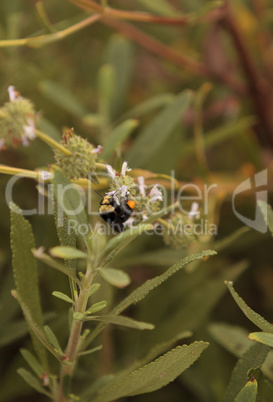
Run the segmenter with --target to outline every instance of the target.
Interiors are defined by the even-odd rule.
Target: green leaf
[[[138,118],[145,114],[153,111],[157,109],[162,107],[167,106],[174,100],[174,98],[173,94],[167,93],[163,94],[160,94],[149,98],[148,100],[144,101],[133,108],[127,112],[123,115],[123,119],[132,118]]]
[[[160,285],[170,277],[185,266],[191,262],[203,259],[204,257],[211,256],[216,254],[216,252],[211,250],[207,250],[200,253],[191,255],[183,259],[172,266],[166,271],[162,274],[154,278],[147,281],[142,285],[134,291],[116,306],[110,313],[112,315],[118,315],[127,308],[133,304],[137,303],[147,296],[151,291]],[[97,326],[97,327],[87,338],[85,342],[83,342],[83,348],[87,346],[100,332],[104,328],[106,324],[102,323]]]
[[[98,291],[101,285],[99,283],[96,283],[92,284],[92,285],[89,292],[89,297],[91,296]]]
[[[204,342],[195,342],[189,345],[178,346],[154,361],[125,376],[124,378],[118,378],[118,383],[109,385],[108,384],[99,391],[98,396],[94,401],[97,402],[107,402],[126,396],[132,396],[155,391],[165,386],[171,382],[190,366],[197,360],[203,351],[207,348],[209,344]]]
[[[104,145],[103,150],[101,157],[105,160],[108,160],[117,147],[124,142],[136,127],[138,126],[139,122],[136,120],[131,119],[125,121],[116,127],[111,133],[107,139],[107,141]]]
[[[224,402],[229,402],[234,401],[236,397],[240,391],[245,385],[248,378],[248,374],[249,370],[260,368],[264,362],[269,352],[270,348],[264,345],[256,343],[247,350],[239,360],[234,368],[230,382],[227,388],[225,393]]]
[[[241,390],[237,396],[235,400],[235,402],[255,402],[257,397],[258,387],[257,381],[254,379],[252,380],[247,382],[246,384]]]
[[[126,94],[131,81],[133,64],[133,48],[131,42],[122,35],[118,34],[111,35],[111,37],[106,49],[105,54],[105,62],[111,66],[114,72],[115,80],[115,84],[112,101],[110,105],[110,114],[112,119],[115,119],[120,113],[123,107],[125,99]]]
[[[98,76],[98,82],[99,86],[98,90],[99,94],[99,109],[100,113],[103,118],[103,123],[108,125],[112,119],[111,116],[111,107],[113,103],[114,99],[114,93],[116,85],[116,77],[115,72],[113,68],[110,64],[105,64],[100,68]]]
[[[81,243],[83,247],[89,248],[88,236],[83,234],[79,229],[83,227],[88,227],[87,217],[84,208],[79,191],[76,188],[68,179],[64,174],[61,169],[53,165],[52,169],[54,174],[50,182],[53,184],[54,194],[57,200],[61,207],[59,211],[57,224],[61,226],[65,224],[65,218],[64,213],[67,217],[73,226],[76,222],[75,228],[76,234]]]
[[[17,372],[25,381],[29,386],[33,388],[38,392],[45,395],[51,399],[52,399],[52,395],[43,388],[43,387],[36,377],[35,377],[28,371],[22,368],[21,368],[17,370]]]
[[[206,133],[204,137],[204,143],[206,150],[231,138],[241,133],[244,133],[246,129],[250,128],[257,120],[255,116],[247,116],[249,117],[244,117],[221,126]],[[181,158],[192,154],[195,152],[195,144],[193,140],[187,140],[182,149]]]
[[[175,128],[181,120],[183,114],[188,108],[193,98],[193,93],[189,91],[184,91],[174,99],[174,101],[164,110],[157,115],[139,135],[136,140],[133,147],[128,155],[128,161],[130,166],[144,167],[153,157],[158,151],[172,133]]]
[[[105,316],[99,316],[89,317],[84,320],[88,321],[91,320],[100,321],[109,324],[113,324],[135,329],[144,330],[150,330],[154,329],[154,325],[149,323],[138,321],[135,320],[125,316],[107,315],[103,315]]]
[[[10,203],[11,229],[11,239],[12,259],[13,271],[15,280],[16,288],[24,304],[27,308],[35,321],[39,326],[43,326],[43,319],[40,301],[38,282],[37,268],[35,259],[32,254],[31,249],[36,246],[30,223],[23,217],[22,212],[15,204]],[[44,348],[31,330],[31,335],[35,350],[45,370],[47,369],[47,361],[46,352]]]
[[[107,303],[106,301],[101,301],[99,302],[98,302],[92,305],[86,312],[86,314],[92,314],[97,312],[101,310],[106,307]]]
[[[215,340],[227,350],[235,356],[240,357],[252,346],[252,342],[248,338],[248,333],[245,328],[224,323],[214,323],[209,326],[209,331]]]
[[[114,286],[119,288],[123,288],[127,286],[131,283],[131,280],[128,274],[123,271],[107,267],[108,268],[100,268],[99,271],[103,279],[110,284]]]
[[[126,230],[120,234],[112,238],[107,244],[103,251],[104,254],[108,254],[104,259],[101,265],[101,268],[105,267],[108,263],[110,263],[117,254],[132,241],[138,236],[144,232],[148,231],[153,229],[153,227],[150,223],[148,224],[139,224],[139,225]]]
[[[85,315],[84,314],[79,312],[75,312],[73,315],[73,319],[77,320],[81,320],[80,321],[84,319],[85,317]]]
[[[48,339],[52,345],[53,345],[56,350],[62,354],[63,353],[59,343],[56,336],[55,335],[49,326],[44,326],[44,330],[46,334]]]
[[[18,292],[14,290],[12,290],[12,294],[18,301],[21,307],[28,325],[32,331],[43,345],[60,361],[62,356],[58,353],[57,352],[49,341],[43,328],[40,327],[34,320],[29,309],[26,305]]]
[[[265,202],[260,200],[258,200],[258,205],[263,215],[265,221],[273,237],[273,212],[271,206]]]
[[[58,262],[57,262],[50,257],[46,254],[44,252],[43,248],[39,247],[41,248],[36,249],[32,249],[32,252],[34,256],[38,259],[42,261],[49,266],[61,272],[71,278],[80,286],[81,286],[79,279],[76,276],[73,269]]]
[[[208,256],[212,256],[216,254],[216,252],[211,250],[207,250],[198,254],[194,254],[187,257],[178,262],[172,266],[166,271],[162,274],[152,279],[148,280],[142,285],[134,291],[119,304],[112,312],[112,313],[116,314],[120,313],[127,308],[132,304],[136,304],[144,298],[154,289],[160,285],[169,278],[177,272],[188,264],[194,261],[200,260]]]
[[[79,118],[81,118],[88,112],[86,108],[80,103],[80,100],[75,97],[75,95],[68,91],[67,87],[63,87],[63,86],[56,82],[50,81],[43,81],[38,85],[39,89],[43,95],[53,103],[62,109]]]
[[[20,349],[20,351],[23,357],[26,361],[37,376],[40,377],[44,372],[44,370],[38,361],[35,356],[26,349]]]
[[[61,225],[59,223],[59,214],[62,209],[60,205],[57,201],[54,195],[54,191],[51,186],[50,193],[50,197],[52,201],[54,209],[54,219],[57,232],[60,243],[63,246],[68,246],[76,249],[76,235],[74,231],[69,230],[69,226],[70,222],[67,216],[63,212],[63,221]],[[77,289],[75,282],[80,286],[76,276],[76,259],[65,259],[64,264],[67,269],[67,273],[69,277],[70,288],[71,294],[73,298]]]
[[[93,348],[82,352],[78,353],[78,356],[83,356],[87,355],[92,354],[97,351],[100,351],[102,349],[102,345],[100,345],[98,346]]]
[[[250,340],[254,340],[263,344],[269,346],[273,348],[273,333],[259,332],[253,332],[255,333],[250,333],[248,337]]]
[[[70,297],[63,293],[58,291],[55,291],[51,294],[54,296],[62,300],[72,304],[76,304],[75,303]]]
[[[66,259],[75,259],[80,258],[87,259],[88,257],[88,255],[82,251],[72,247],[66,246],[57,246],[50,249],[50,254],[54,257]]]
[[[250,228],[246,226],[244,226],[235,231],[230,235],[224,238],[219,240],[214,243],[214,247],[217,252],[224,250],[230,246],[238,241],[241,236],[250,231]]]
[[[273,328],[272,324],[271,324],[261,316],[255,312],[249,307],[247,305],[244,301],[233,288],[233,283],[227,281],[225,282],[231,294],[235,301],[242,311],[246,316],[251,321],[262,330],[273,334]]]

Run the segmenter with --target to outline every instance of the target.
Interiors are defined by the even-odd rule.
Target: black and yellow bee
[[[102,218],[117,232],[121,232],[125,230],[123,223],[127,221],[133,212],[135,206],[135,202],[133,200],[129,200],[127,194],[121,202],[114,193],[113,195],[105,195],[102,199],[100,203],[99,213]]]

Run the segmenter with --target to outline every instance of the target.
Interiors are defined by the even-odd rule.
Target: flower
[[[145,181],[143,176],[140,176],[137,178],[139,186],[139,191],[142,196],[145,196],[146,194],[145,189],[147,186],[145,185]]]
[[[97,148],[96,148],[91,152],[95,154],[98,153],[96,154],[101,154],[103,149],[104,148],[100,145],[98,145]]]
[[[111,179],[111,181],[110,192],[120,190],[125,186],[126,186],[127,190],[126,189],[126,194],[130,194],[134,195],[135,193],[135,184],[133,178],[127,175],[127,171],[128,172],[132,170],[128,167],[128,162],[124,161],[121,168],[121,173],[116,172],[116,171],[111,165],[107,164],[106,165],[108,175]],[[124,189],[123,192],[124,194]]]
[[[94,172],[96,166],[96,162],[98,155],[97,149],[90,143],[85,139],[75,134],[72,129],[65,131],[61,144],[71,152],[71,155],[66,155],[57,148],[54,150],[56,165],[60,167],[64,172],[66,176],[70,179],[75,179],[88,177],[91,172]]]
[[[50,179],[51,177],[51,173],[47,171],[41,171],[40,173],[41,179],[45,181]]]
[[[21,96],[19,92],[12,86],[8,86],[9,102],[5,103],[3,107],[0,108],[0,151],[10,146],[14,147],[21,143],[25,146],[29,145],[29,140],[33,140],[36,136],[35,131],[35,121],[36,115],[33,104],[27,99]]]
[[[193,202],[191,206],[191,208],[188,214],[189,217],[193,219],[194,217],[199,218],[200,216],[200,212],[198,211],[199,205],[198,203],[194,202]]]
[[[122,165],[121,172],[121,174],[125,176],[127,172],[131,171],[133,169],[128,168],[128,162],[124,161]]]
[[[162,194],[160,190],[158,188],[158,184],[157,184],[153,186],[149,193],[150,198],[149,202],[154,203],[157,201],[163,201]]]
[[[8,89],[9,98],[11,102],[15,101],[16,99],[21,98],[20,93],[17,91],[16,90],[14,86],[9,86]]]

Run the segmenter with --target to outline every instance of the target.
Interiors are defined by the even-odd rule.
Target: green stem
[[[158,218],[157,221],[165,227],[169,229],[170,228],[173,226],[171,225],[167,222],[164,220],[160,218]]]
[[[38,171],[34,171],[23,169],[16,168],[3,165],[0,165],[0,173],[6,174],[9,175],[19,175],[23,177],[36,179],[37,181],[40,177],[41,173]]]
[[[59,388],[57,397],[55,402],[67,402],[63,387],[67,379],[71,379],[72,377],[77,358],[77,354],[83,322],[77,319],[73,319],[71,329],[67,346],[65,354],[68,360],[73,365],[63,365],[61,370]],[[79,295],[75,309],[75,313],[78,312],[84,314],[86,310],[89,296],[89,292],[94,278],[94,272],[90,266],[88,266],[86,274]]]
[[[37,129],[35,129],[35,132],[38,138],[39,138],[53,148],[55,148],[59,150],[64,154],[68,156],[72,156],[72,152],[70,151],[52,138],[46,134],[41,131]]]
[[[97,21],[101,16],[98,14],[94,14],[77,23],[61,31],[56,32],[45,35],[41,35],[36,37],[25,38],[12,40],[0,40],[0,47],[7,47],[20,46],[27,45],[31,47],[39,47],[47,44],[53,42],[60,40],[84,28]]]

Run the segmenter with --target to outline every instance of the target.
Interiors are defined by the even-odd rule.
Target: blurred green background
[[[231,193],[239,183],[256,172],[268,167],[269,181],[269,201],[272,200],[272,135],[266,130],[255,96],[251,91],[251,78],[247,73],[231,33],[220,20],[207,21],[175,26],[128,21],[129,25],[164,44],[167,49],[206,67],[206,74],[200,74],[167,57],[161,57],[107,24],[97,22],[63,39],[40,47],[18,46],[0,48],[0,105],[8,100],[7,87],[12,84],[25,97],[31,99],[40,113],[39,128],[56,139],[61,139],[62,129],[74,127],[75,132],[95,144],[106,145],[113,128],[127,118],[137,118],[140,124],[106,161],[118,167],[123,160],[128,160],[130,168],[139,168],[168,175],[173,169],[178,180],[197,183],[217,183],[221,193],[212,197],[211,221],[218,224],[218,235],[198,245],[198,249],[219,248],[218,255],[191,272],[180,272],[129,312],[134,318],[154,323],[157,329],[148,334],[126,329],[109,328],[102,337],[106,345],[105,352],[81,359],[74,392],[99,375],[118,370],[144,355],[152,345],[170,338],[183,330],[193,330],[192,340],[210,341],[211,345],[190,369],[167,387],[151,394],[124,399],[128,401],[218,401],[222,398],[236,360],[236,348],[228,347],[233,331],[226,345],[220,345],[211,324],[229,323],[225,333],[237,326],[247,329],[242,339],[247,343],[247,333],[256,329],[243,315],[226,290],[224,279],[237,279],[236,289],[250,306],[270,321],[273,313],[272,237],[253,230],[246,231],[221,247],[220,241],[244,226],[235,216],[231,207]],[[29,346],[30,340],[19,307],[9,294],[13,285],[9,239],[9,214],[5,199],[5,188],[10,177],[0,174],[0,344],[1,348],[0,371],[0,401],[44,401],[44,397],[34,393],[16,373],[16,369],[24,364],[19,348]],[[0,0],[0,41],[37,36],[64,29],[84,19],[89,14],[69,2],[17,0]],[[265,80],[269,92],[273,92],[272,67],[272,52],[273,8],[269,1],[232,1],[232,5],[237,24],[261,79]],[[165,246],[161,237],[140,236],[115,260],[115,266],[127,270],[132,278],[131,290],[158,274],[192,250],[173,250]],[[158,143],[158,133],[151,134],[148,158],[138,154],[138,139],[157,115],[169,105],[173,97],[187,88],[195,92],[195,101],[173,130]],[[39,270],[43,309],[62,344],[66,344],[66,304],[50,296],[53,290],[67,291],[68,287],[61,275],[41,265]],[[198,18],[210,11],[209,3],[198,0],[149,1],[111,0],[108,5],[119,10],[142,11],[165,16],[184,14]],[[20,147],[0,152],[0,163],[20,168],[33,169],[54,163],[53,151],[37,138],[28,148]],[[37,246],[49,247],[58,244],[52,216],[34,216],[29,219],[33,225]],[[23,178],[15,187],[14,200],[21,208],[32,209],[37,204],[37,191],[33,180]],[[240,198],[238,209],[253,220],[255,211],[255,194],[249,191]],[[203,165],[198,156],[197,125],[201,122],[203,139],[207,164]],[[104,292],[117,301],[129,291],[114,291],[105,286]],[[202,101],[202,84],[211,82],[211,88]],[[242,92],[230,79],[245,86]],[[202,120],[196,99],[201,99]],[[133,109],[142,105],[144,110]],[[54,310],[59,316],[51,316]]]

